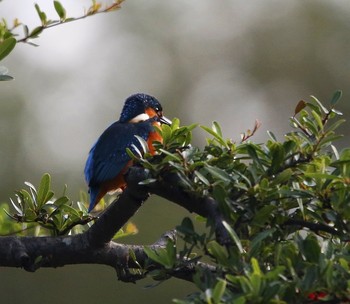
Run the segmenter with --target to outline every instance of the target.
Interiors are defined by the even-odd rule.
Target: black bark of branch
[[[324,224],[308,222],[307,221],[292,219],[290,219],[283,223],[283,225],[290,226],[294,226],[307,228],[316,233],[323,232],[338,236],[341,236],[341,233],[332,227],[328,226]]]

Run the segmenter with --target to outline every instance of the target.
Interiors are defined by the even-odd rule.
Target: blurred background
[[[347,0],[326,1],[275,0],[255,1],[220,0],[164,1],[149,0],[145,1],[125,1],[121,10],[45,30],[34,42],[40,47],[18,44],[13,53],[0,64],[8,68],[15,81],[0,82],[0,202],[8,202],[10,196],[27,181],[37,184],[42,174],[47,171],[52,175],[54,188],[61,193],[66,183],[71,200],[78,200],[79,190],[87,190],[82,173],[89,148],[105,128],[118,118],[125,98],[135,92],[144,92],[155,96],[161,101],[167,118],[179,117],[183,125],[194,123],[210,125],[213,120],[220,122],[226,137],[239,141],[241,133],[253,127],[256,118],[263,123],[253,140],[260,143],[267,139],[266,130],[273,131],[280,140],[290,128],[288,118],[293,115],[295,106],[300,99],[308,100],[311,94],[326,104],[337,89],[343,89],[343,98],[338,107],[347,117],[350,113],[349,97],[350,65],[350,6]],[[145,286],[154,282],[148,280],[140,281],[135,285],[119,283],[112,269],[103,266],[85,265],[51,269],[42,269],[33,274],[19,269],[0,269],[0,291],[4,303],[73,303],[169,303],[173,297],[183,298],[195,289],[189,284],[173,279],[149,290]],[[133,219],[140,233],[123,241],[130,243],[147,244],[155,242],[163,232],[176,226],[187,213],[171,203],[151,197]],[[7,0],[0,2],[0,15],[10,23],[15,17],[32,28],[41,24],[31,1]],[[61,1],[70,16],[81,16],[90,5],[90,1]],[[51,0],[36,1],[52,20],[57,18]],[[205,134],[197,129],[194,133],[194,144],[204,145]],[[347,139],[350,134],[350,126],[348,122],[340,129]],[[339,149],[350,143],[344,139],[338,142]]]

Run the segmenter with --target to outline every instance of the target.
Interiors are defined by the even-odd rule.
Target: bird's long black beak
[[[172,124],[172,121],[166,117],[164,116],[159,116],[159,122],[163,124],[170,125]]]

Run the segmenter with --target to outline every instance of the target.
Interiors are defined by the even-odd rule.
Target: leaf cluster
[[[206,219],[207,231],[198,233],[191,219],[187,218],[176,228],[184,241],[183,246],[159,254],[148,253],[150,258],[163,265],[166,271],[172,265],[209,259],[218,271],[212,273],[197,267],[193,280],[201,291],[178,303],[301,303],[323,296],[323,300],[336,301],[349,301],[350,276],[349,267],[350,257],[348,244],[350,228],[349,204],[350,200],[350,149],[338,152],[332,142],[341,137],[335,131],[343,122],[342,113],[334,108],[342,95],[338,90],[326,106],[313,96],[310,102],[301,101],[297,104],[294,115],[290,119],[292,131],[286,134],[283,141],[279,141],[273,133],[268,131],[270,138],[266,143],[257,144],[249,140],[251,136],[243,136],[240,144],[224,138],[219,124],[214,122],[211,128],[201,127],[211,136],[203,150],[190,146],[188,140],[193,126],[180,128],[177,119],[174,126],[161,129],[165,142],[157,148],[161,156],[154,158],[142,157],[138,161],[150,170],[152,177],[142,183],[149,184],[161,180],[170,172],[175,173],[180,181],[179,185],[184,191],[201,197],[209,196],[219,203],[220,209],[225,218],[224,224],[232,240],[231,245],[222,245],[215,239],[213,222]]]
[[[10,200],[15,211],[12,215],[8,210],[4,209],[5,213],[16,222],[24,224],[28,227],[35,228],[35,235],[45,235],[49,234],[54,235],[64,235],[70,233],[74,227],[76,233],[84,231],[76,226],[80,225],[84,225],[92,221],[94,218],[88,214],[85,204],[78,202],[75,207],[65,194],[54,199],[54,193],[51,188],[51,178],[49,174],[44,174],[42,177],[38,188],[28,182],[25,183],[28,189],[22,189],[15,192],[16,200]]]

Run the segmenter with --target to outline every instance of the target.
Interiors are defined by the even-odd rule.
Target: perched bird
[[[143,138],[148,144],[150,153],[154,154],[155,150],[152,144],[155,141],[162,141],[160,134],[155,129],[155,125],[160,126],[163,124],[171,124],[170,120],[163,116],[162,107],[157,99],[149,95],[137,93],[127,98],[121,113],[119,120],[115,122],[105,130],[91,149],[87,159],[84,172],[87,183],[89,187],[90,198],[89,213],[107,192],[125,188],[126,184],[123,176],[132,164],[132,161],[126,151],[128,147],[131,151],[135,151],[135,147],[142,151],[141,145],[136,136]]]

